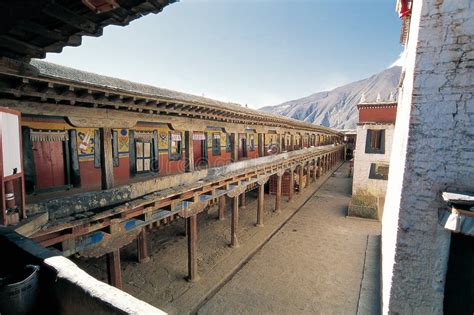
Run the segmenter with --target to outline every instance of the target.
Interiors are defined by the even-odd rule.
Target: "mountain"
[[[361,99],[362,95],[364,94],[366,101],[375,101],[379,92],[382,100],[388,100],[390,93],[396,94],[401,72],[401,67],[395,66],[383,71],[368,78],[345,85],[334,89],[330,91],[319,92],[299,99],[285,102],[279,105],[262,107],[261,110],[316,124],[339,129],[350,129],[355,128],[358,118],[357,104]]]

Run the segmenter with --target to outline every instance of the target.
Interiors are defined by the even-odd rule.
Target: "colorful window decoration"
[[[221,153],[221,138],[220,133],[213,133],[212,142],[212,149],[213,155],[220,155]]]
[[[182,156],[182,137],[181,133],[174,132],[170,132],[169,159],[172,160],[180,160]]]

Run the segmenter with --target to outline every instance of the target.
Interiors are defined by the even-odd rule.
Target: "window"
[[[230,134],[226,133],[226,152],[231,152],[232,150],[232,142]]]
[[[376,130],[368,129],[367,131],[366,146],[365,153],[369,153],[384,154],[385,152],[385,130]]]
[[[388,177],[389,165],[385,164],[373,163],[371,163],[369,175],[370,180],[371,179],[375,179],[388,180]]]
[[[220,133],[213,133],[212,138],[212,151],[213,155],[220,155],[221,153],[220,135]]]
[[[114,167],[118,167],[119,165],[119,159],[118,140],[118,130],[112,130],[112,145],[113,161],[113,165]]]
[[[139,173],[151,172],[152,152],[152,146],[151,141],[147,141],[142,139],[136,139],[135,145],[136,157],[136,172]]]
[[[169,159],[172,160],[180,160],[182,156],[182,144],[181,133],[170,132],[169,153]]]
[[[250,141],[250,151],[255,151],[255,145],[254,136],[252,133],[249,137]]]

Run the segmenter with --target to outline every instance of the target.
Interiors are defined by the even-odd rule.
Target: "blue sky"
[[[257,108],[267,105],[272,105],[332,88],[367,77],[386,68],[397,59],[402,49],[399,43],[400,21],[395,11],[395,0],[183,0],[168,6],[159,15],[152,14],[134,21],[126,27],[111,26],[104,29],[104,35],[98,38],[84,37],[81,47],[66,47],[61,54],[48,54],[46,60],[80,69],[226,101],[231,101]]]

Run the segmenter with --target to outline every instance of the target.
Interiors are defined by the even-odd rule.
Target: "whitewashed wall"
[[[357,194],[358,191],[366,191],[377,197],[384,197],[386,192],[387,184],[387,180],[375,179],[369,179],[369,176],[371,163],[382,162],[389,164],[393,137],[394,125],[392,124],[382,124],[372,125],[357,125],[357,138],[354,162],[353,185],[353,194]],[[367,134],[368,129],[378,130],[385,129],[385,153],[381,154],[365,153],[365,150]]]
[[[442,314],[445,281],[449,248],[450,236],[438,223],[438,209],[445,207],[440,194],[445,189],[474,191],[474,99],[472,93],[474,89],[474,78],[472,70],[474,66],[474,7],[472,0],[422,0],[414,2],[404,68],[405,74],[402,91],[399,100],[387,191],[382,229],[383,314]]]

